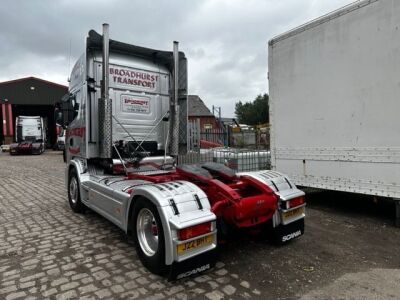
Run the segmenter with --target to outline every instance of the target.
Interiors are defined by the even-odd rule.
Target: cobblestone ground
[[[11,156],[7,153],[0,153],[0,299],[88,299],[120,298],[139,299],[179,299],[202,298],[216,299],[227,298],[260,298],[264,296],[246,280],[246,274],[236,274],[231,272],[224,263],[219,262],[216,268],[203,275],[171,283],[164,279],[148,272],[141,264],[130,241],[128,241],[121,230],[95,213],[91,212],[81,215],[72,213],[69,207],[64,186],[64,165],[60,152],[47,151],[43,156]]]

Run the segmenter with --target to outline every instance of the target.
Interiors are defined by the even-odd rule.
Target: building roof
[[[233,125],[237,125],[237,126],[239,125],[236,118],[225,118],[223,117],[219,120],[225,125],[229,125],[229,126]]]
[[[61,97],[68,92],[68,87],[66,86],[55,83],[35,77],[27,77],[3,82],[0,82],[0,102],[6,101],[14,105],[52,105],[61,100]]]
[[[202,117],[206,116],[215,117],[207,107],[201,98],[197,95],[189,95],[188,98],[188,116],[191,117]]]
[[[7,81],[0,82],[0,85],[14,84],[15,83],[23,81],[33,80],[42,82],[46,84],[52,85],[64,88],[68,88],[68,86],[63,85],[49,81],[39,78],[32,76],[28,76],[30,77],[25,77],[17,79],[15,79]]]

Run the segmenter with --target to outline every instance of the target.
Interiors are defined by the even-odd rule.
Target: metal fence
[[[191,151],[187,154],[178,156],[178,165],[187,164],[199,164],[207,162],[214,162],[221,163],[238,172],[249,171],[254,171],[268,169],[270,168],[270,152],[265,150],[225,148],[215,148],[211,149],[202,149],[199,151]]]
[[[229,146],[229,134],[222,129],[218,128],[210,130],[205,130],[200,132],[200,140],[209,142],[223,146]]]
[[[242,130],[238,132],[234,132],[231,127],[210,129],[208,130],[200,128],[200,120],[196,120],[189,123],[188,122],[189,143],[189,149],[194,150],[198,150],[202,148],[221,147],[247,148],[256,149],[262,149],[269,150],[269,131],[267,128],[261,129],[250,129]]]
[[[209,162],[214,162],[221,163],[238,172],[262,170],[270,168],[269,135],[269,130],[261,130],[257,129],[247,130],[243,130],[234,133],[231,127],[206,130],[201,131],[199,119],[188,123],[189,137],[189,151],[187,154],[178,156],[178,165],[189,164],[199,164]]]

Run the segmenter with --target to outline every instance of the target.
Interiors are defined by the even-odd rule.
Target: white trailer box
[[[400,199],[400,0],[372,0],[357,2],[272,39],[269,43],[269,74],[272,166],[291,177],[297,185],[333,190],[361,193]]]

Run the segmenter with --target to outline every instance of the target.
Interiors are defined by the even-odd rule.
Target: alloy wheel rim
[[[78,193],[78,187],[77,183],[76,178],[72,178],[70,182],[69,190],[70,194],[70,197],[73,204],[75,204],[77,203]]]
[[[137,235],[140,246],[145,255],[150,257],[154,255],[158,248],[158,228],[157,223],[153,214],[149,209],[145,208],[140,210],[137,219]]]

